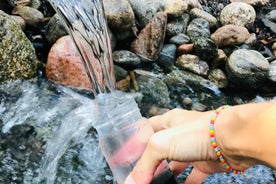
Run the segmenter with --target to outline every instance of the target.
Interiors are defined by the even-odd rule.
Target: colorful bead
[[[216,109],[214,115],[211,117],[209,130],[211,141],[211,143],[217,156],[220,161],[228,171],[233,173],[236,174],[243,174],[244,172],[244,170],[236,170],[232,168],[224,158],[217,145],[215,137],[214,128],[214,124],[216,119],[220,112],[224,109],[226,109],[230,107],[229,105],[224,105]]]

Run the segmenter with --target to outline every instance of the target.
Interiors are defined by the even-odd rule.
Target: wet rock
[[[271,48],[274,55],[275,57],[276,55],[276,42],[273,43]]]
[[[219,28],[211,35],[211,39],[220,47],[227,46],[231,46],[237,44],[241,44],[243,43],[249,38],[250,34],[246,28],[242,26],[232,25],[226,25]]]
[[[270,28],[272,32],[273,31],[275,33],[276,33],[275,29],[276,31],[276,23],[275,23],[271,21],[266,18],[263,18],[262,21],[266,27]]]
[[[171,95],[174,96],[175,94],[179,100],[181,104],[184,98],[190,98],[190,99],[198,101],[200,97],[200,99],[201,103],[208,104],[208,105],[212,104],[212,105],[221,103],[222,105],[222,98],[218,98],[218,95],[221,95],[221,93],[217,86],[212,82],[200,76],[187,71],[181,70],[174,70],[168,74],[167,75],[164,79],[164,81],[168,87]],[[202,94],[205,94],[205,98],[201,98]]]
[[[268,0],[230,0],[230,2],[241,2],[249,4],[253,6],[264,5],[268,3],[270,1]]]
[[[276,22],[276,10],[273,10],[271,11],[264,16],[271,21]]]
[[[130,90],[131,80],[130,76],[126,76],[125,78],[120,80],[117,82],[116,83],[116,88],[119,90],[124,91],[126,92]]]
[[[185,44],[190,42],[190,38],[186,35],[182,33],[180,33],[172,37],[169,41],[169,42],[173,44],[180,45]]]
[[[226,69],[229,80],[233,82],[235,85],[240,87],[241,88],[257,88],[263,85],[264,81],[268,80],[268,73],[270,66],[268,62],[265,57],[258,52],[254,50],[238,49],[231,54],[226,64]]]
[[[91,85],[88,78],[85,70],[80,56],[70,36],[64,36],[59,39],[52,47],[49,53],[46,65],[46,75],[49,80],[59,84],[73,86],[73,87],[91,89]]]
[[[47,40],[50,44],[54,44],[57,40],[63,36],[68,35],[68,32],[64,25],[63,21],[58,14],[55,14],[49,21],[46,26],[45,29],[45,36]]]
[[[136,19],[138,28],[143,28],[146,24],[150,23],[149,22],[155,15],[158,11],[159,10],[161,10],[164,5],[164,1],[156,0],[138,0],[140,1],[134,0],[128,0],[135,14]]]
[[[191,109],[192,110],[204,112],[202,111],[206,111],[207,108],[204,104],[200,103],[193,103]]]
[[[195,40],[194,45],[194,49],[197,56],[198,56],[202,59],[206,61],[209,61],[216,57],[218,54],[218,50],[217,46],[214,42],[214,41],[208,38],[200,37],[199,38]]]
[[[188,25],[188,23],[190,19],[188,14],[183,14],[183,15],[171,20],[171,21],[168,22],[166,30],[166,33],[169,37],[179,35],[177,34],[185,33]]]
[[[254,8],[250,5],[246,3],[238,2],[233,2],[224,7],[225,8],[221,11],[220,18],[220,22],[224,25],[232,24],[240,26],[244,26],[248,28],[254,23],[256,17],[256,13]]]
[[[193,100],[191,98],[185,97],[182,101],[182,103],[184,107],[188,106],[189,107],[193,104]]]
[[[138,68],[136,67],[140,64],[141,60],[137,55],[127,50],[117,50],[113,52],[113,59],[114,63],[122,66],[134,68]]]
[[[128,1],[126,0],[103,0],[104,7],[105,13],[109,27],[113,30],[118,30],[122,31],[126,30],[135,29],[135,20],[134,13]]]
[[[199,57],[195,55],[188,54],[184,54],[177,58],[176,62],[176,66],[177,66],[181,69],[187,70],[199,75],[206,76],[207,76],[207,72],[209,71],[209,67],[207,63],[205,61],[201,61]]]
[[[196,18],[202,18],[206,19],[209,23],[210,29],[213,29],[217,27],[218,23],[217,19],[212,15],[207,12],[202,10],[198,8],[193,8],[190,12],[191,17]]]
[[[193,50],[194,46],[193,42],[192,44],[183,44],[178,47],[177,50],[179,54],[185,54],[189,53]]]
[[[153,116],[164,114],[164,113],[169,111],[171,109],[165,108],[161,108],[154,105],[150,107],[149,112],[150,117]]]
[[[165,32],[167,21],[167,15],[162,12],[160,12],[156,14],[156,15],[145,27],[139,34],[138,36],[131,44],[130,50],[140,56],[143,60],[148,61],[152,61],[156,60],[162,48],[164,42],[166,31]]]
[[[269,75],[269,79],[274,82],[276,82],[276,60],[270,63]]]
[[[221,69],[217,68],[215,69],[210,70],[208,75],[208,79],[214,83],[219,88],[224,88],[228,86],[228,79],[226,75]]]
[[[206,19],[200,18],[196,18],[192,20],[188,26],[187,30],[187,34],[193,42],[200,37],[210,38],[210,30],[209,23]]]
[[[138,84],[139,84],[140,92],[142,93],[143,97],[142,101],[147,104],[155,104],[160,107],[169,107],[169,102],[170,102],[169,98],[169,94],[168,89],[165,83],[160,79],[153,75],[146,75],[146,73],[143,75],[140,74],[137,78]]]
[[[115,76],[116,81],[119,81],[126,78],[128,75],[128,71],[121,67],[115,64],[114,66],[114,70]]]
[[[160,53],[159,57],[156,62],[157,62],[158,65],[166,68],[169,68],[173,66],[175,62],[176,58],[176,50],[177,48],[175,44],[165,44],[162,49]]]
[[[227,60],[227,57],[225,53],[222,49],[218,49],[218,55],[210,62],[213,67],[217,67],[221,66],[225,64]]]
[[[19,25],[8,15],[0,10],[0,20],[1,24],[0,29],[0,36],[1,40],[0,41],[0,81],[3,81],[19,79],[27,79],[35,77],[37,73],[36,71],[38,62],[34,48],[30,41],[29,41]]]
[[[35,28],[40,27],[44,21],[44,15],[38,10],[34,8],[26,6],[25,6],[20,5],[15,7],[12,13],[15,15],[19,15],[25,20],[27,25]]]
[[[270,28],[271,31],[275,33],[276,33],[276,10],[274,10],[270,11],[268,14],[267,13],[263,19],[262,17],[262,21],[266,27]]]

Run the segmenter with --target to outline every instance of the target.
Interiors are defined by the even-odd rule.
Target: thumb
[[[168,165],[166,161],[164,161],[168,156],[167,157],[169,150],[169,141],[167,141],[171,135],[167,133],[167,129],[156,133],[151,137],[143,154],[137,163],[133,170],[127,178],[125,182],[125,184],[149,184],[152,180],[153,179],[155,174],[158,174],[168,168]]]

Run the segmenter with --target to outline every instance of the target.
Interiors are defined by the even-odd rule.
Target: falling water
[[[112,57],[111,52],[111,48],[103,7],[102,0],[72,0],[69,2],[65,0],[48,0],[52,5],[56,11],[61,17],[65,24],[76,46],[80,53],[87,73],[92,86],[92,90],[95,97],[98,93],[104,93],[116,90],[115,89],[115,78],[114,74]]]
[[[69,2],[66,0],[48,0],[64,22],[81,56],[89,79],[91,84],[94,97],[100,94],[106,94],[115,91],[115,78],[113,69],[113,65],[110,42],[104,14],[103,5],[101,0],[73,0]],[[56,175],[57,165],[59,160],[69,145],[71,141],[79,139],[84,136],[99,117],[97,109],[96,110],[97,104],[90,99],[88,103],[84,104],[79,108],[75,109],[74,112],[64,118],[61,125],[51,140],[48,141],[43,159],[40,178],[46,180],[47,184],[54,183]],[[85,113],[89,108],[90,114]],[[84,121],[79,122],[80,119]]]
[[[93,121],[95,121],[96,115],[94,115],[96,107],[89,95],[80,94],[68,88],[57,85],[45,80],[36,80],[32,81],[15,81],[5,84],[0,84],[0,126],[1,130],[0,135],[0,183],[44,184],[47,183],[93,183],[98,184],[111,182],[112,178],[99,148],[98,143],[97,135],[92,126]]]

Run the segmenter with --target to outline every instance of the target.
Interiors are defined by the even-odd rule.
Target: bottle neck
[[[142,118],[138,106],[133,97],[128,96],[122,92],[118,91],[117,91],[110,93],[100,94],[96,96],[95,102],[98,108],[98,119],[94,125],[94,127],[97,131],[99,136],[105,136],[111,134],[111,132],[114,132],[119,130],[132,123],[133,123]]]

